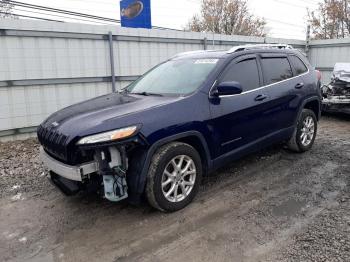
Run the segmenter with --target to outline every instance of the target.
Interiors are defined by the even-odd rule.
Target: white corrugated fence
[[[305,41],[300,40],[224,35],[187,32],[171,30],[122,28],[118,26],[102,26],[82,24],[3,19],[0,22],[0,140],[22,138],[33,132],[38,124],[50,114],[59,109],[80,101],[107,93],[112,91],[111,76],[111,61],[114,60],[114,72],[117,89],[126,85],[152,67],[180,52],[205,49],[221,49],[226,50],[235,45],[250,43],[287,43],[304,50]],[[338,59],[350,61],[350,40],[345,40],[341,42],[333,40],[327,42],[321,41],[310,41],[310,53],[311,62],[328,76],[328,72]],[[108,37],[109,31],[113,36],[112,45]],[[111,46],[114,54],[111,60],[110,53]]]

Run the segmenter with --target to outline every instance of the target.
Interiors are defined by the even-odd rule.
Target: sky
[[[298,39],[305,39],[306,33],[306,28],[307,8],[312,10],[317,8],[318,0],[248,0],[249,11],[254,15],[265,18],[267,23],[267,30],[268,36],[274,37]],[[151,0],[152,25],[177,29],[183,29],[191,17],[195,14],[200,12],[200,4],[201,0]],[[23,2],[68,10],[116,19],[120,19],[119,0],[22,0],[18,0]],[[17,12],[27,15],[46,16],[39,14],[32,14],[23,12],[19,6]],[[67,20],[66,18],[51,17],[52,19]]]

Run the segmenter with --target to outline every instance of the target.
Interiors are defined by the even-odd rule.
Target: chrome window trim
[[[298,77],[300,77],[309,73],[310,71],[309,67],[306,68],[309,69],[305,73],[283,80],[270,84],[262,86],[261,87],[246,91],[239,94],[229,95],[224,95],[218,96],[218,98],[222,98],[229,97],[237,96],[249,93],[268,87],[287,81],[294,79]],[[216,82],[217,84],[218,79],[216,79],[209,92],[209,98],[213,98],[214,97],[210,95],[212,90],[213,87],[214,89]]]

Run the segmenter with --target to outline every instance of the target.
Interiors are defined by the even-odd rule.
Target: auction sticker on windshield
[[[218,61],[218,59],[200,59],[198,60],[197,60],[193,63],[196,64],[216,64]]]

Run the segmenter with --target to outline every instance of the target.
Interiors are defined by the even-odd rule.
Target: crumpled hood
[[[350,72],[340,71],[336,72],[334,72],[333,75],[335,76],[333,76],[335,80],[339,80],[345,82],[350,83]]]
[[[339,81],[337,80],[342,81],[350,83],[350,63],[336,63],[333,70],[333,79]]]
[[[56,112],[47,118],[42,124],[43,127],[56,129],[59,133],[66,134],[70,136],[83,136],[102,131],[98,128],[103,125],[103,131],[106,131],[134,124],[139,124],[143,119],[138,119],[137,114],[153,108],[165,105],[180,99],[179,97],[169,97],[147,96],[113,93],[92,99],[67,107]]]

